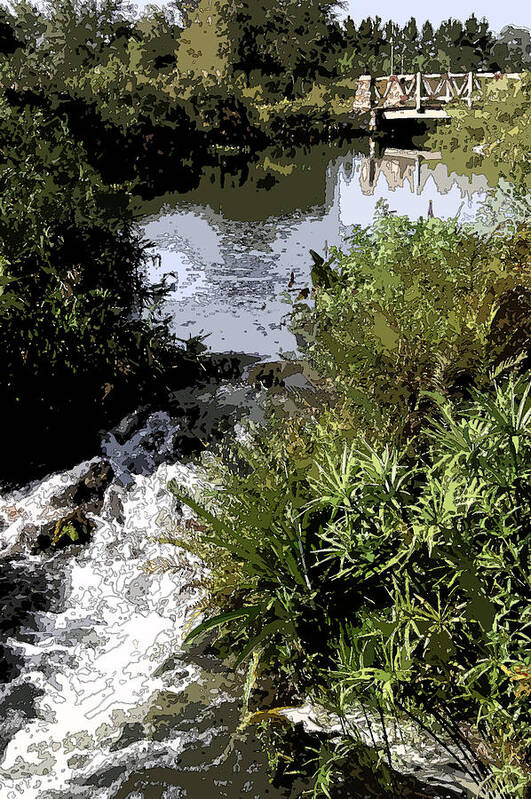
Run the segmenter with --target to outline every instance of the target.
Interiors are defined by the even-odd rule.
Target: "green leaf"
[[[247,617],[251,620],[256,617],[260,609],[260,606],[250,606],[248,607],[224,613],[203,622],[192,630],[185,638],[184,644],[188,644],[199,636],[210,630],[223,625],[238,618]]]

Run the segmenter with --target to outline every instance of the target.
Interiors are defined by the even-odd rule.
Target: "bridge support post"
[[[368,184],[371,190],[373,189],[375,184],[376,170],[376,144],[375,139],[371,136],[369,140],[369,147],[368,170]]]
[[[417,71],[416,76],[416,82],[415,97],[416,111],[421,113],[422,107],[421,109],[422,93],[422,73]]]
[[[467,81],[467,102],[469,109],[472,107],[473,79],[473,72],[469,70]]]
[[[450,75],[449,71],[446,75],[444,80],[446,89],[444,100],[447,104],[452,98],[452,89]]]
[[[370,131],[375,131],[377,127],[377,113],[376,108],[377,104],[376,97],[376,93],[375,78],[371,74],[369,84],[369,95],[370,117],[369,127]]]

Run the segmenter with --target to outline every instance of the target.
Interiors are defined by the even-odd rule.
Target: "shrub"
[[[510,379],[489,394],[472,391],[473,400],[457,405],[433,394],[440,416],[425,429],[431,444],[423,459],[413,459],[401,450],[346,447],[338,458],[334,445],[321,448],[306,466],[297,470],[278,439],[268,446],[265,436],[239,451],[247,475],[225,468],[222,492],[214,492],[216,515],[174,489],[200,515],[208,531],[199,539],[213,566],[209,617],[192,636],[218,628],[223,646],[234,653],[236,666],[254,656],[250,667],[274,674],[282,690],[332,709],[344,720],[358,705],[417,725],[456,746],[464,768],[477,779],[488,777],[510,796],[525,784],[526,743],[531,732],[525,698],[531,689],[529,651],[531,629],[528,532],[531,521],[531,385]],[[351,729],[353,751],[357,740]]]
[[[531,407],[528,362],[528,229],[520,224],[511,237],[482,237],[440,220],[414,222],[383,213],[372,230],[356,230],[349,253],[335,251],[330,262],[315,261],[315,308],[295,306],[298,331],[305,334],[310,356],[322,375],[311,401],[301,394],[290,414],[273,408],[268,423],[226,455],[210,461],[208,471],[215,487],[199,501],[182,495],[175,483],[171,487],[201,518],[203,526],[187,544],[211,566],[204,620],[189,638],[216,630],[219,650],[248,665],[244,709],[259,673],[271,675],[280,703],[308,700],[336,714],[345,733],[338,748],[324,746],[317,759],[315,790],[330,794],[342,784],[353,760],[374,770],[377,761],[360,752],[355,726],[349,721],[359,705],[375,719],[397,719],[404,728],[411,724],[442,741],[476,782],[486,780],[506,797],[521,795],[529,766],[526,744],[531,731],[524,707],[529,685],[529,528],[531,521]],[[391,771],[382,771],[382,785],[388,784]]]
[[[73,140],[65,120],[35,106],[15,107],[2,99],[0,129],[2,148],[0,167],[1,209],[0,220],[0,249],[3,289],[0,321],[3,345],[0,355],[0,387],[5,417],[9,420],[7,437],[12,449],[12,461],[4,466],[9,472],[17,460],[27,460],[26,441],[41,460],[44,450],[54,453],[57,441],[82,440],[93,428],[90,416],[99,416],[123,394],[128,384],[139,386],[167,345],[138,318],[142,297],[139,269],[143,263],[143,246],[128,209],[129,196],[122,190],[106,187],[96,171],[87,164],[83,148]]]
[[[434,398],[440,407],[441,420],[430,425],[427,432],[433,444],[425,458],[412,464],[396,451],[349,453],[340,472],[347,491],[330,489],[332,464],[326,460],[313,487],[316,505],[340,508],[322,536],[325,547],[316,559],[327,565],[327,578],[340,584],[361,599],[344,615],[337,639],[338,669],[327,678],[345,689],[343,704],[361,702],[413,719],[462,748],[465,766],[483,777],[490,771],[509,795],[525,783],[526,748],[531,731],[525,699],[531,689],[529,647],[531,629],[529,567],[531,436],[530,384],[509,380],[503,387],[495,386],[494,395],[472,391],[473,401],[455,408],[441,397]],[[486,746],[481,750],[472,730],[479,731]]]
[[[528,189],[531,185],[531,173],[529,161],[529,117],[530,95],[529,71],[520,79],[503,78],[499,80],[486,82],[484,97],[476,99],[472,108],[450,108],[451,125],[438,128],[429,138],[428,144],[430,148],[443,150],[447,155],[448,166],[461,174],[479,170],[488,176],[491,185],[497,185],[500,176]],[[479,154],[472,152],[473,147],[480,148]]]
[[[422,219],[415,221],[391,214],[382,206],[372,229],[355,228],[348,251],[333,250],[329,262],[317,264],[313,271],[315,307],[297,305],[293,328],[307,343],[308,352],[318,369],[333,380],[335,388],[355,408],[367,437],[369,428],[383,431],[395,441],[403,441],[418,425],[427,404],[419,398],[422,390],[437,390],[445,394],[470,385],[487,385],[489,370],[505,359],[526,357],[529,333],[529,290],[531,286],[531,265],[529,259],[529,227],[522,223],[512,237],[481,237],[457,226],[456,220]]]

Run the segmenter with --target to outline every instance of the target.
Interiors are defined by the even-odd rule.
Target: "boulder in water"
[[[35,551],[41,551],[51,549],[61,549],[76,544],[84,544],[88,542],[95,525],[93,521],[89,519],[81,508],[76,508],[75,510],[67,514],[56,521],[45,525],[37,537]]]
[[[50,503],[51,507],[58,508],[69,507],[82,508],[84,512],[97,513],[101,510],[105,491],[114,476],[112,468],[108,461],[102,459],[90,464],[85,472],[73,484],[69,485],[62,491],[51,498]]]

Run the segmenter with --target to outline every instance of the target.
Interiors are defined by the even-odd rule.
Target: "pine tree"
[[[431,73],[440,71],[440,65],[437,60],[437,50],[435,42],[435,34],[434,29],[430,22],[426,21],[422,28],[420,39],[420,49],[422,56],[422,65],[418,67],[422,71]]]
[[[437,59],[440,65],[442,71],[449,71],[456,72],[461,68],[462,56],[460,51],[463,32],[463,26],[462,21],[451,19],[442,22],[435,34],[435,42],[437,49]]]
[[[419,45],[420,47],[418,28],[416,20],[412,17],[404,27],[402,34],[403,43],[403,47],[400,59],[400,72],[408,72],[415,71],[418,66]]]

